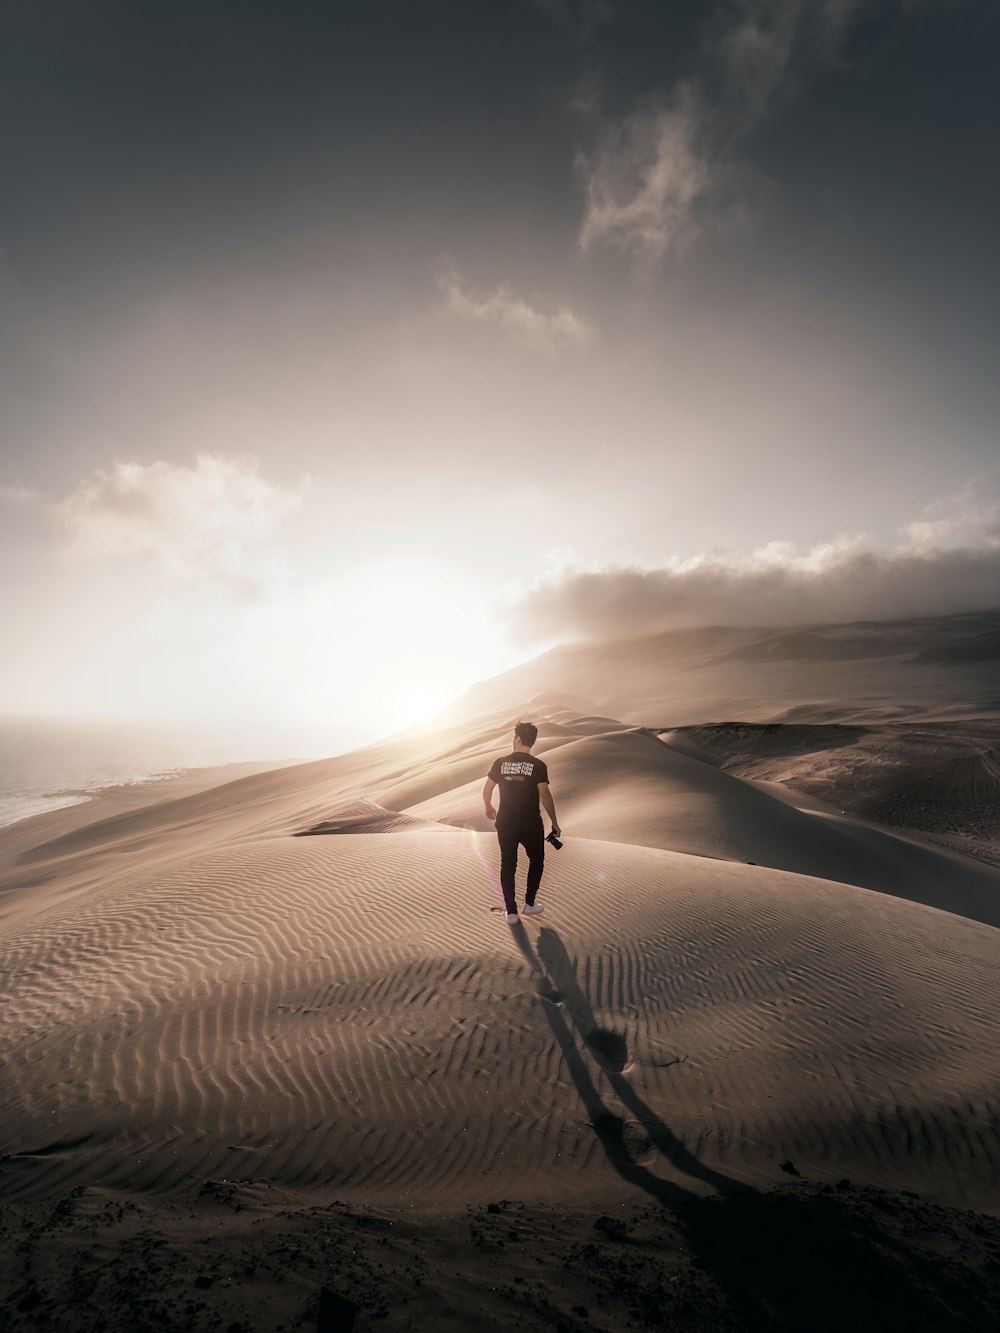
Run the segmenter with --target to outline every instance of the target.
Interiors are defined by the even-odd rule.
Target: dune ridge
[[[557,680],[561,696],[578,712],[583,699],[590,711],[661,730],[737,718],[752,722],[879,722],[933,718],[996,717],[1000,712],[995,645],[1000,639],[1000,609],[983,612],[890,621],[740,628],[722,626],[672,630],[627,639],[563,645],[494,678],[475,684],[449,711],[454,718],[472,718],[495,706],[545,694]]]
[[[480,834],[404,832],[335,838],[268,839],[214,853],[9,931],[4,946],[11,978],[3,1024],[10,1060],[3,1104],[6,1190],[47,1193],[93,1179],[156,1190],[200,1174],[260,1178],[362,1198],[461,1197],[473,1183],[512,1189],[526,1152],[538,1168],[539,1199],[615,1188],[616,1136],[634,1148],[630,1163],[683,1190],[697,1189],[699,1177],[763,1183],[786,1157],[818,1177],[850,1167],[886,1184],[920,1179],[929,1190],[980,1204],[996,1192],[996,1019],[986,1001],[995,954],[993,933],[977,923],[825,881],[647,848],[582,839],[546,882],[553,922],[513,940],[499,918],[490,842]],[[677,1154],[702,1164],[693,1181],[671,1165]]]
[[[995,867],[1000,866],[1000,722],[995,718],[865,726],[726,723],[676,729],[661,736],[671,747],[757,785],[777,782],[801,795],[814,796],[830,807],[893,828],[900,828]]]
[[[771,1217],[788,1193],[837,1238],[862,1224],[881,1237],[880,1207],[907,1218],[926,1206],[948,1210],[954,1236],[984,1236],[1000,1212],[1000,1018],[996,1015],[998,871],[849,813],[753,767],[775,757],[746,731],[656,733],[550,697],[403,734],[357,752],[193,791],[158,784],[146,806],[107,797],[0,830],[0,929],[6,1000],[0,1014],[0,1238],[25,1264],[9,1299],[31,1313],[33,1272],[51,1263],[75,1291],[79,1237],[142,1216],[147,1247],[174,1227],[171,1253],[191,1254],[188,1228],[220,1226],[232,1253],[250,1254],[254,1218],[277,1236],[332,1227],[396,1225],[420,1212],[424,1232],[457,1254],[501,1240],[481,1218],[524,1209],[506,1232],[560,1247],[570,1268],[588,1244],[575,1209],[596,1210],[601,1227],[638,1226],[653,1206],[662,1245],[680,1224],[714,1264],[702,1296],[726,1288],[728,1255],[747,1246],[732,1218]],[[508,927],[497,880],[497,846],[478,794],[490,759],[508,748],[512,714],[534,712],[567,842],[547,855],[542,916]],[[767,738],[779,758],[818,766],[871,732],[793,734],[779,729]],[[945,1279],[923,1259],[912,1280],[938,1297]],[[350,1290],[379,1310],[377,1291],[357,1275]],[[733,1212],[696,1213],[709,1200],[727,1200]],[[408,1241],[395,1262],[421,1272]],[[457,1294],[439,1295],[446,1310],[468,1309]],[[985,1249],[969,1271],[975,1284],[988,1265]],[[127,1281],[155,1289],[155,1268]],[[640,1279],[634,1300],[659,1309]],[[123,1283],[127,1257],[106,1262]],[[394,1328],[409,1318],[400,1294]],[[244,1328],[264,1328],[241,1306]],[[204,1308],[225,1309],[222,1290]]]

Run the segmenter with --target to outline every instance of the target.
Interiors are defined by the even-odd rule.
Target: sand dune
[[[1000,873],[843,816],[836,810],[802,810],[642,731],[632,730],[562,742],[552,767],[558,769],[559,817],[576,835],[672,849],[693,855],[747,861],[871,888],[1000,926]],[[465,786],[406,808],[416,817],[486,830],[487,823],[480,813],[481,775]],[[535,752],[547,758],[549,749],[541,740]]]
[[[543,927],[511,932],[498,917],[490,841],[476,834],[404,833],[340,838],[268,839],[220,852],[103,895],[91,905],[34,919],[5,938],[10,981],[2,1020],[9,1067],[2,1104],[5,1192],[49,1193],[89,1182],[158,1190],[197,1175],[261,1179],[296,1187],[329,1186],[342,1198],[457,1200],[482,1187],[542,1200],[627,1193],[628,1184],[682,1194],[777,1179],[782,1160],[818,1179],[847,1174],[978,1205],[996,1197],[995,1096],[999,1025],[988,996],[996,948],[992,930],[959,918],[824,881],[649,849],[583,839],[551,872]]]
[[[763,725],[736,723],[678,729],[663,737],[674,749],[757,784],[778,783],[799,794],[812,795],[835,808],[885,825],[901,827],[991,865],[1000,867],[1000,722],[996,719],[952,720],[875,726]]]
[[[455,717],[473,718],[487,709],[540,695],[557,679],[570,695],[590,699],[592,711],[658,729],[738,718],[745,721],[876,722],[918,718],[998,715],[1000,700],[995,648],[1000,629],[999,611],[911,620],[825,625],[807,627],[713,628],[669,631],[627,640],[562,646],[504,674],[473,686],[451,711]]]
[[[352,754],[175,795],[158,785],[146,806],[117,807],[114,795],[0,831],[0,937],[6,982],[0,1029],[5,1065],[0,1097],[0,1178],[15,1237],[43,1205],[66,1227],[87,1226],[83,1201],[136,1196],[166,1217],[193,1193],[275,1219],[277,1203],[422,1212],[451,1245],[462,1208],[493,1196],[536,1210],[577,1208],[688,1208],[707,1196],[763,1198],[793,1175],[815,1193],[849,1179],[868,1189],[917,1192],[937,1205],[1000,1212],[1000,1030],[995,995],[999,875],[988,867],[890,833],[783,786],[725,772],[708,734],[660,736],[550,701],[537,750],[548,762],[567,845],[547,856],[543,916],[509,928],[500,913],[496,840],[481,814],[480,789],[489,760],[507,747],[510,709],[411,733]],[[821,754],[825,737],[782,737],[785,752]]]

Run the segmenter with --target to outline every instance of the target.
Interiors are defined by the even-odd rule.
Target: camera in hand
[[[563,845],[562,841],[558,838],[554,832],[550,832],[546,837],[545,841],[551,844],[556,850],[560,849]]]

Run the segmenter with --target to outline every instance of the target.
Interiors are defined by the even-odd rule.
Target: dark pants
[[[541,817],[535,820],[517,822],[509,824],[497,822],[497,832],[501,853],[501,865],[500,878],[507,913],[517,912],[515,898],[515,877],[519,844],[524,846],[529,862],[525,900],[525,905],[529,906],[534,904],[543,871],[544,859],[544,831]]]

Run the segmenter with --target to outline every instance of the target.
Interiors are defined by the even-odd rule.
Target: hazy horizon
[[[381,0],[347,13],[294,3],[277,12],[214,2],[153,10],[108,2],[9,7],[0,62],[0,157],[7,198],[0,216],[0,606],[7,644],[0,670],[0,714],[190,720],[291,736],[340,725],[346,746],[402,728],[553,644],[698,624],[786,624],[948,613],[1000,604],[1000,474],[996,459],[997,159],[1000,101],[995,75],[1000,25],[987,3],[755,0],[671,7],[565,0],[404,8]]]

